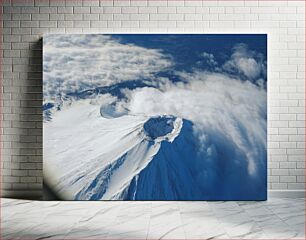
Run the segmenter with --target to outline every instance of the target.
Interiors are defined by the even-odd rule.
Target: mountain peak
[[[165,140],[172,142],[179,133],[182,126],[182,119],[176,117],[171,115],[158,115],[160,116],[156,116],[152,117],[145,122],[143,126],[144,130],[145,133],[149,140],[155,141],[159,142]]]

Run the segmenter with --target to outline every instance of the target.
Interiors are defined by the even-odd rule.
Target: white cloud
[[[215,60],[214,55],[206,52],[203,52],[201,55],[202,57],[206,62],[209,66],[217,66],[218,64],[219,63]]]
[[[107,35],[47,35],[44,39],[44,98],[49,100],[64,95],[69,92],[80,91],[90,88],[109,85],[125,81],[149,78],[153,78],[154,74],[171,66],[171,60],[159,50],[142,48],[131,44],[123,44]]]
[[[128,96],[129,100],[125,107],[130,111],[130,114],[152,116],[162,114],[170,114],[190,120],[195,123],[199,135],[207,135],[215,137],[215,147],[226,149],[230,144],[234,144],[233,148],[238,150],[245,155],[243,159],[247,159],[249,171],[251,175],[256,173],[256,164],[262,164],[265,159],[266,137],[266,91],[248,81],[241,81],[236,79],[232,79],[224,75],[204,72],[197,72],[193,73],[182,73],[181,76],[189,83],[168,85],[160,90],[152,88],[144,88],[128,91]]]
[[[260,76],[261,74],[265,75],[266,73],[266,65],[264,61],[264,59],[262,55],[254,51],[249,50],[247,45],[243,44],[237,44],[233,49],[233,54],[231,55],[231,59],[224,63],[223,68],[223,69],[227,71],[227,72],[234,73],[236,72],[241,73],[251,80],[257,80]]]

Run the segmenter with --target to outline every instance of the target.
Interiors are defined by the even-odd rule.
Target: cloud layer
[[[127,94],[129,99],[125,107],[129,110],[130,114],[151,116],[163,114],[169,114],[190,120],[195,123],[196,131],[200,138],[207,140],[206,135],[213,138],[211,140],[220,151],[230,142],[245,155],[248,162],[248,169],[250,174],[255,174],[258,161],[265,161],[266,135],[266,116],[267,112],[266,105],[266,91],[262,88],[253,84],[248,81],[242,81],[230,78],[226,75],[203,72],[197,72],[188,74],[181,74],[188,84],[178,84],[168,85],[162,89],[147,88],[143,88],[131,91]]]
[[[44,96],[45,100],[50,100],[64,95],[68,93],[80,91],[95,87],[104,86],[120,82],[140,79],[153,78],[154,74],[171,66],[171,62],[168,56],[164,55],[161,51],[154,49],[149,49],[129,44],[123,44],[107,35],[47,35],[44,39]]]
[[[265,57],[261,54],[256,52],[249,49],[247,45],[243,44],[238,44],[233,48],[233,52],[229,60],[224,63],[222,67],[225,71],[230,73],[237,74],[242,74],[248,78],[250,80],[257,80],[262,76],[266,76],[266,66]]]

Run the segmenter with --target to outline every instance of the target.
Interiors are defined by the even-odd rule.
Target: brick
[[[124,21],[121,23],[122,27],[127,28],[135,28],[139,27],[139,21]]]
[[[83,6],[99,6],[100,4],[99,0],[86,0],[88,1],[83,1]]]
[[[296,148],[296,143],[294,142],[281,142],[280,144],[280,148]]]
[[[56,27],[57,25],[57,21],[40,21],[39,24],[40,27]]]
[[[139,7],[138,10],[139,13],[157,13],[158,9],[157,7]]]
[[[1,169],[1,172],[2,176],[13,176],[12,173],[13,172],[9,169]]]
[[[4,6],[3,8],[3,12],[4,14],[11,13],[21,13],[21,7],[14,7],[8,6]]]
[[[289,173],[288,169],[272,169],[272,175],[276,175],[285,176],[283,175],[288,176],[289,174]]]
[[[32,14],[32,21],[37,20],[49,20],[49,19],[51,20],[55,20],[53,19],[50,19],[50,16],[49,14]],[[54,15],[57,16],[55,15],[57,14],[52,14],[51,17],[54,17]]]
[[[70,1],[66,1],[66,6],[70,6],[75,7],[82,6],[82,4],[83,0],[68,0]]]
[[[143,28],[158,28],[158,21],[140,21],[140,27]]]
[[[114,19],[115,20],[130,20],[130,15],[126,14],[115,14],[113,15]]]
[[[229,28],[233,28],[234,26],[234,22],[232,21],[211,21],[210,23],[210,27],[215,28],[224,28],[222,29]]]
[[[175,28],[177,26],[177,22],[175,21],[159,21],[158,23],[158,27],[161,28]]]
[[[288,183],[288,189],[301,189],[305,190],[305,183]]]
[[[167,14],[171,13],[169,14],[173,13],[176,13],[176,7],[158,7],[158,13],[163,13],[161,14],[169,13]]]
[[[279,13],[284,14],[295,14],[297,12],[297,8],[295,7],[290,7],[286,6],[284,7],[280,7],[279,9]]]
[[[12,14],[3,14],[2,16],[2,20],[6,21],[7,20],[12,20]]]
[[[195,7],[177,7],[177,13],[192,14],[196,12]]]
[[[50,2],[49,4],[49,0],[35,0],[35,4],[33,5],[38,6],[49,6]]]
[[[158,7],[163,6],[167,6],[167,1],[157,0],[153,0],[155,1],[148,1],[148,6],[160,6]]]
[[[83,14],[83,20],[99,20],[99,14]]]
[[[273,13],[278,13],[278,8],[276,7],[252,7],[251,9],[251,13],[263,14],[264,13],[270,14]]]
[[[65,6],[66,5],[66,1],[60,0],[50,0],[50,6]]]
[[[218,20],[218,14],[204,14],[203,16],[202,14],[202,19],[205,20],[209,21],[208,20],[210,21],[213,20]]]
[[[9,28],[20,27],[20,21],[4,21],[3,24],[4,28]]]
[[[272,183],[272,189],[278,190],[279,189],[287,189],[288,185],[287,183]]]
[[[295,128],[296,127],[302,127],[300,128],[305,127],[305,121],[290,121],[289,123],[289,127]]]
[[[292,175],[296,176],[300,175],[298,176],[304,176],[305,174],[305,169],[289,169],[289,175],[294,176]]]
[[[89,28],[90,26],[90,21],[74,21],[74,27],[79,28]]]
[[[73,7],[58,7],[57,12],[59,14],[72,14],[73,12]]]
[[[288,128],[288,121],[270,121],[271,127]]]
[[[249,7],[235,7],[234,10],[235,13],[243,14],[241,13],[245,14],[249,14],[251,12],[251,8]]]
[[[184,14],[169,14],[168,17],[169,20],[172,21],[180,21],[184,20]]]
[[[107,21],[91,21],[91,27],[94,28],[102,28],[107,27]]]
[[[268,144],[268,147],[269,149],[274,148],[279,148],[280,144],[279,142],[273,142],[271,140]]]
[[[279,162],[271,162],[268,164],[268,168],[271,169],[278,169],[280,164]]]
[[[163,21],[168,20],[168,15],[166,14],[150,14],[150,20],[156,21],[160,20],[158,21]]]
[[[198,7],[202,6],[202,1],[200,0],[185,0],[185,5],[186,7],[193,6]]]
[[[15,6],[34,6],[34,0],[14,0],[13,2],[12,0],[12,5]]]
[[[297,183],[305,183],[305,176],[297,176]]]
[[[28,49],[29,47],[29,43],[12,43],[12,49]],[[20,60],[24,60],[22,59],[17,59]],[[16,63],[15,61],[14,63]]]
[[[3,179],[4,182],[9,183],[15,183],[20,181],[20,178],[19,177],[9,176],[4,176]]]
[[[83,19],[83,15],[81,14],[65,14],[65,20],[69,20],[67,21],[72,20],[82,20]]]
[[[50,14],[50,19],[51,21],[55,21],[64,20],[65,19],[65,15],[63,14],[52,14],[51,16]]]
[[[194,28],[194,21],[177,21],[177,27],[180,28]]]
[[[93,13],[102,13],[100,14],[104,13],[104,11],[102,7],[90,7],[90,12]]]
[[[218,2],[219,6],[243,6],[244,4],[244,2],[236,1],[228,1],[224,0],[226,1],[220,1]]]
[[[21,27],[24,28],[28,28],[39,27],[39,22],[37,21],[21,21]]]
[[[16,58],[20,57],[20,51],[18,50],[4,50],[3,52],[3,56],[6,57],[18,57]]]
[[[279,176],[269,176],[269,178],[268,178],[270,183],[278,183],[279,181]]]
[[[138,8],[136,7],[122,7],[121,9],[121,13],[126,14],[133,14],[138,13]]]
[[[104,9],[103,13],[109,14],[110,13],[121,13],[121,7],[105,7],[102,9]]]
[[[13,15],[12,16],[12,20],[31,20],[31,14],[15,14]]]
[[[287,153],[290,155],[296,155],[294,154],[300,155],[304,155],[305,153],[305,149],[287,149]],[[292,156],[289,156],[289,160],[290,158]]]
[[[49,33],[49,28],[47,27],[41,27],[39,28],[32,28],[32,30],[31,34],[34,35],[38,35],[36,36],[41,37],[41,35],[48,33]]]
[[[21,13],[39,13],[39,7],[22,7],[21,9]]]
[[[227,21],[234,20],[244,20],[244,16],[240,14],[219,14],[219,20],[223,21],[223,20]]]
[[[131,6],[139,6],[137,7],[143,6],[147,6],[148,5],[148,1],[146,0],[138,1],[140,0],[131,0],[130,3]]]
[[[288,183],[295,183],[296,181],[296,176],[280,176],[280,182],[283,183],[281,182]]]
[[[91,12],[91,8],[89,7],[74,7],[73,10],[74,13],[85,13],[86,14]]]
[[[296,162],[296,168],[298,169],[302,169],[303,168],[304,170],[305,166],[305,161],[299,161],[301,162]]]
[[[36,177],[26,176],[28,177],[20,177],[20,181],[24,183],[27,183],[36,182]]]
[[[51,14],[57,13],[57,7],[40,7],[40,13]],[[54,0],[50,0],[52,1]]]
[[[16,190],[21,190],[28,189],[28,184],[26,183],[13,183],[12,186],[13,189]]]
[[[14,34],[19,35],[24,35],[31,34],[31,28],[13,28],[12,31],[13,36]]]
[[[28,170],[18,170],[14,169],[11,171],[11,175],[17,177],[23,176],[27,176],[28,174]]]
[[[197,21],[201,21],[202,19],[202,14],[185,14],[185,18],[183,18],[187,21],[193,21],[193,20]]]
[[[130,16],[130,20],[137,20],[141,21],[145,20],[145,21],[149,20],[149,14],[133,14],[131,15]]]
[[[130,6],[130,1],[128,0],[129,1],[125,0],[118,0],[114,1],[114,6]]]
[[[296,168],[296,163],[294,162],[280,162],[280,168],[286,168],[284,169],[289,168]]]
[[[225,8],[223,7],[210,7],[209,9],[209,13],[225,13]]]
[[[113,20],[113,14],[99,14],[99,20],[102,21]]]

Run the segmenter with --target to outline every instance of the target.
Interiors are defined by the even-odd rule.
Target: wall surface
[[[268,33],[269,42],[268,109],[268,126],[269,190],[282,190],[286,194],[305,190],[305,61],[305,10],[304,1],[201,1],[193,0],[189,1],[125,0],[121,1],[103,0],[3,0],[2,4],[3,18],[3,43],[1,49],[3,54],[2,77],[3,86],[2,91],[3,107],[1,113],[2,122],[1,127],[2,133],[1,182],[2,196],[13,197],[32,197],[41,195],[42,183],[42,116],[41,112],[42,98],[42,36],[46,33],[60,33],[165,32],[228,33]]]

